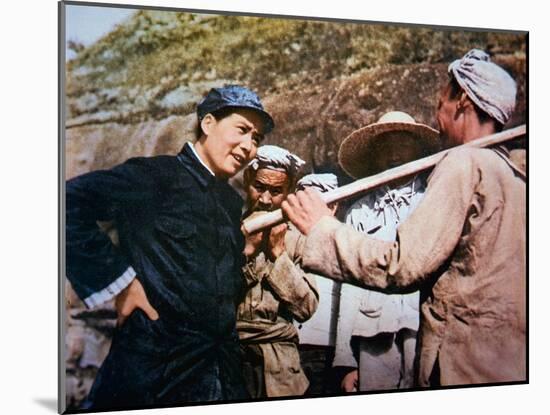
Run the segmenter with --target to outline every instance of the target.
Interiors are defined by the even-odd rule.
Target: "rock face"
[[[437,127],[434,117],[439,91],[447,79],[446,64],[415,64],[409,65],[391,65],[363,71],[356,74],[262,97],[265,107],[272,114],[277,127],[266,139],[266,143],[279,145],[295,152],[307,162],[306,170],[340,172],[337,161],[338,148],[343,139],[354,130],[375,121],[387,111],[398,110],[410,113],[419,122]],[[182,102],[175,113],[159,119],[151,118],[130,122],[118,120],[116,115],[102,121],[91,118],[81,124],[71,123],[74,119],[68,120],[66,132],[66,179],[70,178],[88,171],[111,167],[131,157],[165,154],[176,154],[185,142],[194,140],[196,121],[194,106],[201,95],[194,96],[194,102]],[[525,122],[525,58],[502,59],[502,64],[509,70],[518,82],[519,89],[516,113],[507,127],[514,126]],[[187,109],[187,113],[177,114],[177,110]],[[221,80],[217,85],[225,83]]]
[[[387,111],[396,110],[408,112],[419,122],[437,127],[434,117],[439,91],[447,80],[446,64],[410,64],[406,65],[392,65],[361,71],[355,74],[325,81],[315,85],[306,85],[263,96],[264,104],[275,120],[276,128],[266,139],[265,143],[278,145],[293,151],[307,162],[303,172],[333,172],[339,175],[342,183],[350,181],[338,166],[337,157],[339,145],[347,135],[356,129],[376,121]],[[100,122],[91,117],[79,124],[68,119],[65,144],[66,164],[65,175],[67,179],[92,170],[112,167],[131,157],[165,154],[176,154],[186,141],[194,140],[197,123],[194,111],[197,99],[192,102],[182,102],[169,114],[159,120],[153,117],[128,120],[114,110],[112,117]],[[516,112],[507,127],[515,126],[525,122],[526,103],[525,96],[525,57],[503,57],[496,60],[512,73],[518,84],[518,95]],[[206,93],[212,85],[224,85],[224,80],[203,86],[202,94]],[[233,179],[236,187],[240,188],[240,175]]]
[[[308,22],[248,18],[246,26],[241,18],[198,15],[193,19],[184,13],[139,12],[126,26],[120,27],[96,44],[80,52],[76,60],[67,64],[65,152],[65,179],[93,170],[109,168],[131,157],[177,153],[185,142],[194,139],[196,126],[195,104],[212,87],[234,82],[249,85],[258,91],[266,108],[275,120],[276,128],[266,139],[266,144],[275,144],[291,150],[307,161],[304,172],[336,172],[344,183],[349,180],[338,167],[337,156],[340,143],[353,130],[375,121],[388,110],[408,111],[417,121],[436,127],[434,116],[438,92],[447,80],[447,63],[472,47],[492,49],[495,54],[494,60],[505,67],[518,82],[517,109],[509,127],[524,123],[526,114],[525,83],[526,72],[525,37],[506,35],[451,35],[424,29],[387,28],[383,26]],[[108,352],[116,318],[113,303],[88,311],[67,283],[65,299],[67,314],[66,328],[67,404],[69,409],[77,409],[88,393],[98,368]],[[207,40],[216,40],[222,38],[216,51]],[[226,64],[231,53],[236,54],[234,66]],[[196,65],[211,58],[211,67]],[[236,188],[240,187],[240,177],[232,180]]]
[[[156,155],[161,154],[176,154],[183,145],[187,139],[192,139],[197,117],[191,114],[186,116],[172,115],[160,120],[151,119],[133,123],[122,123],[111,121],[105,123],[89,124],[68,128],[66,132],[65,152],[66,156],[66,164],[65,175],[67,179],[89,171],[111,167],[122,162],[131,157]]]

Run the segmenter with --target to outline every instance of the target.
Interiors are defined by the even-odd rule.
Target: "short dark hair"
[[[450,88],[450,99],[454,100],[458,99],[459,95],[463,90],[454,76],[451,75],[450,78],[449,82]]]
[[[236,111],[237,107],[225,107],[211,113],[217,121],[219,121],[229,116]],[[197,140],[201,138],[204,133],[202,130],[201,125],[201,119],[198,119],[198,123],[195,132],[195,136]]]
[[[477,106],[475,102],[472,101],[478,118],[481,124],[484,124],[491,121],[494,125],[495,132],[503,131],[504,125]],[[454,100],[458,99],[460,94],[464,91],[454,76],[451,75],[449,83],[450,85],[450,99]]]

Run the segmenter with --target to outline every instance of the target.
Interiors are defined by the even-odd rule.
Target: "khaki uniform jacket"
[[[298,333],[293,323],[293,319],[303,322],[309,319],[317,309],[319,297],[314,275],[304,272],[297,263],[301,259],[296,257],[295,249],[300,233],[291,227],[287,232],[285,239],[286,251],[273,263],[262,253],[243,267],[247,286],[245,298],[238,307],[237,322],[237,329],[242,344],[256,344],[261,348],[264,360],[264,372],[267,397],[288,396],[296,396],[304,394],[310,384],[301,367],[297,346],[298,340]]]
[[[418,385],[429,386],[433,367],[439,363],[439,382],[443,385],[455,385],[526,380],[526,194],[525,175],[511,164],[506,155],[490,149],[461,149],[450,152],[436,167],[428,180],[428,187],[423,200],[407,220],[399,226],[396,243],[373,240],[332,218],[323,218],[312,230],[299,250],[304,268],[323,273],[332,278],[394,293],[412,291],[420,287],[427,296],[421,307],[421,322]]]

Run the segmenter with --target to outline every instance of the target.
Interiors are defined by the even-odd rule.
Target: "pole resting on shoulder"
[[[449,151],[468,147],[481,148],[488,147],[506,142],[526,134],[526,125],[524,124],[517,127],[477,139],[456,147],[442,151],[427,157],[419,159],[365,178],[360,179],[356,181],[328,192],[321,194],[321,198],[328,204],[341,201],[401,178],[426,170],[436,165]],[[278,224],[284,221],[282,210],[280,209],[243,221],[242,228],[246,236]]]

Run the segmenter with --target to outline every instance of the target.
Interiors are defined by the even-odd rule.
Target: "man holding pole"
[[[455,385],[526,381],[526,197],[525,174],[510,162],[505,149],[478,149],[468,148],[449,152],[437,165],[429,178],[426,195],[409,218],[398,227],[396,242],[377,241],[331,218],[330,211],[316,193],[308,191],[289,196],[282,206],[284,212],[307,238],[301,247],[302,265],[307,269],[327,275],[334,279],[392,293],[410,292],[420,288],[422,292],[418,386]],[[450,80],[440,97],[437,114],[443,144],[448,147],[462,144],[499,131],[508,120],[515,105],[516,85],[508,73],[492,62],[483,51],[473,50],[449,66]]]
[[[247,259],[243,272],[246,285],[244,295],[237,312],[237,329],[241,343],[244,379],[250,396],[255,399],[285,396],[300,396],[306,392],[309,382],[301,366],[298,348],[298,331],[293,324],[294,319],[300,322],[308,320],[317,309],[319,298],[314,276],[304,272],[298,264],[294,253],[301,234],[284,223],[267,230],[247,236],[244,252]],[[280,207],[282,202],[294,188],[298,172],[304,161],[281,147],[266,145],[259,148],[256,156],[249,164],[244,173],[244,182],[247,195],[245,217],[256,215],[263,211],[271,211]]]

